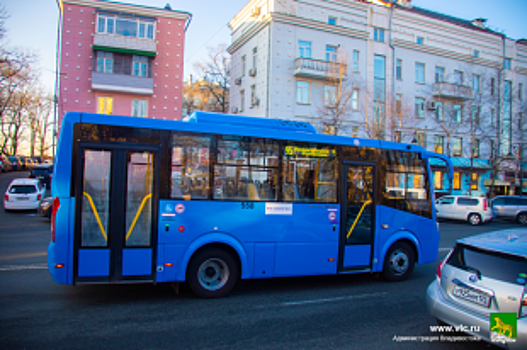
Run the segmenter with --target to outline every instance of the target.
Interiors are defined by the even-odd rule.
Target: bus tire
[[[415,263],[415,253],[411,246],[405,242],[395,242],[389,249],[384,260],[383,273],[385,279],[389,281],[402,281],[407,279],[413,271]]]
[[[233,256],[224,250],[219,248],[207,248],[196,253],[189,263],[187,271],[187,282],[192,291],[199,297],[204,298],[218,298],[227,295],[234,287],[239,277],[240,273],[238,265]]]

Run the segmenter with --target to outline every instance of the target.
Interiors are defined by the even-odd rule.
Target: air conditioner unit
[[[251,68],[249,71],[249,75],[253,77],[256,76],[257,71],[256,68]]]
[[[435,101],[429,101],[428,104],[428,109],[431,110],[435,110],[437,109],[437,105]]]
[[[238,107],[232,107],[232,113],[236,114],[237,112],[238,114]]]
[[[258,106],[260,102],[260,99],[258,98],[253,98],[252,101],[252,106]]]
[[[237,85],[241,85],[242,81],[242,78],[240,77],[235,79],[235,84]]]

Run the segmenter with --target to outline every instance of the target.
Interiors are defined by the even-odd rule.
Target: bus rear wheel
[[[383,274],[386,280],[391,281],[402,281],[407,279],[413,271],[415,263],[415,256],[414,251],[408,243],[402,242],[397,242],[389,248],[384,261]]]
[[[187,281],[190,288],[198,297],[205,298],[218,298],[227,295],[232,289],[236,283],[240,274],[238,265],[232,255],[224,250],[217,248],[208,248],[197,253],[190,261],[187,271]]]

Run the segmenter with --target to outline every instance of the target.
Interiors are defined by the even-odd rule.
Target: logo
[[[330,212],[328,216],[329,220],[334,221],[336,218],[336,213],[334,212]]]
[[[176,212],[179,214],[183,213],[185,209],[184,205],[182,204],[177,204],[175,208]]]
[[[172,212],[172,206],[170,204],[166,204],[165,211],[168,212]]]
[[[478,280],[478,279],[477,275],[474,274],[469,276],[469,281],[473,282],[477,282]]]
[[[517,317],[516,313],[490,313],[490,333],[492,342],[499,342],[503,344],[516,342],[517,334]]]

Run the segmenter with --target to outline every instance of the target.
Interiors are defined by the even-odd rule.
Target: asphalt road
[[[428,313],[425,304],[425,292],[428,285],[435,277],[436,263],[417,266],[410,280],[399,283],[390,283],[371,275],[354,275],[241,281],[230,295],[222,299],[208,300],[197,299],[186,286],[182,285],[178,294],[168,285],[86,285],[74,287],[54,284],[46,269],[46,250],[50,237],[48,220],[37,216],[34,212],[6,213],[2,210],[0,214],[0,348],[5,349],[113,349],[403,349],[477,349],[494,347],[481,342],[440,342],[396,341],[397,337],[414,336],[438,336],[428,328],[436,322]],[[473,228],[466,223],[441,222],[440,259],[444,256],[457,238],[478,233],[517,225],[510,223],[493,223]],[[4,192],[9,181],[15,177],[27,177],[27,172],[0,174],[0,191]]]

